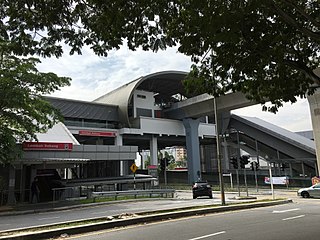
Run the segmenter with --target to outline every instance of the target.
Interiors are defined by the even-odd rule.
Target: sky
[[[43,72],[53,72],[59,75],[72,78],[71,86],[65,87],[60,90],[55,92],[50,96],[87,101],[91,101],[106,93],[107,93],[133,80],[156,72],[172,70],[181,71],[189,71],[191,64],[190,58],[178,52],[176,48],[170,48],[164,51],[160,51],[156,53],[150,51],[146,52],[141,50],[131,51],[126,47],[122,47],[118,50],[114,51],[110,51],[107,57],[97,57],[88,47],[84,47],[81,55],[76,55],[70,56],[66,53],[61,58],[57,59],[53,58],[41,59],[41,64],[38,65],[38,69]],[[243,116],[257,117],[283,128],[294,132],[311,130],[312,128],[309,106],[307,99],[299,99],[295,104],[285,103],[284,107],[280,108],[277,114],[262,111],[261,105],[257,105],[233,111],[233,113]]]

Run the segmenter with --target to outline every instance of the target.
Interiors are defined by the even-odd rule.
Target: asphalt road
[[[277,206],[223,213],[204,216],[199,216],[150,224],[143,224],[126,228],[89,233],[77,236],[71,236],[64,239],[77,239],[82,240],[97,239],[120,240],[128,239],[129,240],[142,240],[146,239],[161,240],[201,240],[213,240],[217,239],[232,240],[279,240],[319,239],[320,231],[319,225],[320,213],[320,199],[307,199],[289,204]]]
[[[129,202],[111,204],[80,208],[60,211],[36,213],[37,214],[32,214],[9,216],[0,216],[0,231],[16,229],[37,226],[55,223],[62,223],[67,221],[71,221],[85,219],[118,215],[124,213],[136,213],[148,211],[167,209],[182,207],[203,205],[220,204],[220,199],[213,199],[204,198],[200,199],[168,199],[147,201]]]
[[[168,199],[147,201],[129,202],[113,204],[102,205],[91,207],[82,208],[60,211],[21,215],[11,216],[1,216],[0,221],[0,232],[2,231],[37,226],[55,223],[60,223],[84,219],[101,217],[118,215],[124,213],[136,213],[148,211],[167,209],[182,207],[203,205],[220,204],[219,194],[214,194],[214,199],[203,198],[193,199],[191,192],[182,192],[178,192],[178,199]],[[239,202],[236,200],[232,200],[231,198],[237,195],[236,193],[234,194],[226,194],[227,202]],[[284,197],[296,197],[295,193],[290,192]],[[259,198],[263,197],[270,198],[270,195],[260,195]],[[276,195],[280,196],[280,192]]]

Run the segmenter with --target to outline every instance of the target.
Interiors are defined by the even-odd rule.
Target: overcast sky
[[[64,88],[56,92],[51,96],[87,101],[91,101],[108,92],[139,77],[157,72],[170,70],[189,71],[191,63],[190,58],[177,52],[177,48],[172,48],[165,51],[160,51],[156,53],[141,51],[140,50],[133,52],[124,47],[119,50],[110,52],[108,57],[98,57],[89,48],[84,48],[82,55],[69,56],[67,53],[62,57],[58,59],[41,59],[42,63],[38,67],[40,71],[47,72],[53,72],[61,76],[66,76],[72,78],[71,86]],[[234,111],[234,113],[244,116],[257,117],[291,131],[304,131],[312,129],[309,105],[307,99],[302,99],[293,105],[287,104],[276,114],[261,111],[260,105],[245,108]]]

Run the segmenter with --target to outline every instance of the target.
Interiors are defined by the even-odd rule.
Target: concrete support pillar
[[[301,165],[303,177],[304,179],[305,177],[305,172],[304,163],[302,160]]]
[[[15,167],[13,165],[9,165],[9,180],[8,191],[9,189],[8,195],[8,199],[7,203],[8,205],[12,205],[16,204],[15,191]]]
[[[26,191],[25,187],[26,189],[26,169],[22,163],[21,162],[20,169],[21,167],[20,180],[20,202],[23,202],[25,199]]]
[[[150,141],[150,164],[152,165],[156,165],[157,167],[158,163],[158,154],[157,156],[158,151],[157,142],[157,138],[156,136],[152,136],[151,140]]]
[[[190,184],[201,178],[200,161],[199,140],[198,133],[199,123],[199,119],[193,119],[189,118],[183,120],[184,128],[185,126],[186,136],[187,157],[188,165],[188,180]]]
[[[129,171],[128,173],[129,166],[128,168],[128,162],[126,161],[120,161],[119,171],[120,169],[119,175],[121,176],[128,175]],[[122,135],[118,134],[115,139],[115,145],[118,146],[122,146],[123,144],[123,139]]]
[[[311,117],[312,122],[314,139],[316,147],[317,168],[318,175],[320,172],[320,91],[318,88],[314,94],[314,95],[308,97],[309,104]]]

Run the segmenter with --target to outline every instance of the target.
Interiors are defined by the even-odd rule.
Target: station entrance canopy
[[[24,151],[22,158],[16,161],[16,163],[28,164],[53,164],[76,163],[82,163],[90,161],[106,161],[110,160],[121,161],[133,160],[136,158],[136,154],[138,150],[138,146],[126,146],[92,145],[80,145],[70,131],[65,127],[63,123],[58,123],[46,133],[37,134],[38,142],[31,142],[23,143],[22,147]]]

